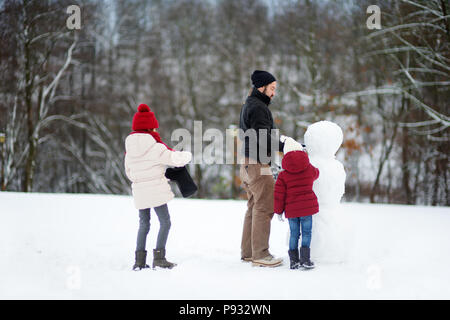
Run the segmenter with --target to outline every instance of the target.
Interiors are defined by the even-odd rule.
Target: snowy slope
[[[156,270],[132,271],[138,216],[132,205],[132,198],[126,196],[29,194],[1,192],[0,200],[0,299],[258,299],[450,299],[450,211],[448,207],[436,208],[413,206],[356,204],[352,203],[343,204],[339,213],[347,216],[354,240],[348,250],[348,257],[344,263],[332,264],[316,262],[317,268],[311,271],[289,270],[286,240],[288,225],[273,218],[270,247],[272,253],[285,259],[284,266],[272,269],[254,267],[240,261],[240,241],[243,217],[246,207],[246,201],[187,200],[178,198],[169,203],[172,220],[172,226],[167,248],[167,258],[179,264],[174,270]],[[156,242],[158,223],[156,216],[152,214],[152,225],[147,244],[149,252]]]

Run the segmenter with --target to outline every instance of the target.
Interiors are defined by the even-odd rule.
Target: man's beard
[[[267,93],[267,87],[265,87],[263,93],[271,99],[273,98],[273,96],[269,96]]]

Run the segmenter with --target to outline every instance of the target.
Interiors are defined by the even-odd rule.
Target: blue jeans
[[[310,216],[301,217],[295,218],[288,218],[289,225],[290,229],[290,233],[289,250],[297,250],[300,236],[302,234],[302,238],[301,247],[310,247],[312,231],[312,215]],[[301,227],[301,232],[299,231]]]
[[[165,249],[169,231],[171,224],[170,217],[167,204],[154,208],[159,220],[160,224],[160,228],[158,233],[157,240],[156,249]],[[138,234],[137,238],[136,251],[145,250],[146,246],[146,239],[150,229],[150,214],[151,208],[139,210],[139,227]]]

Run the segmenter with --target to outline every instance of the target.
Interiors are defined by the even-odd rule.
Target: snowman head
[[[341,128],[336,124],[332,122],[328,121],[319,121],[308,126],[307,130],[304,136],[304,139],[309,156],[318,157],[322,157],[327,158],[334,157],[336,153],[343,141],[343,133]]]

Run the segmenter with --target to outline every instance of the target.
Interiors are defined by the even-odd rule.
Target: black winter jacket
[[[250,140],[249,136],[241,136],[241,140],[243,140],[245,157],[249,157],[255,159],[256,154],[256,160],[261,163],[270,163],[270,159],[272,155],[271,144],[272,139],[275,146],[276,145],[280,148],[276,151],[283,151],[284,143],[280,142],[278,135],[271,136],[271,130],[276,129],[271,112],[268,106],[270,103],[270,98],[253,87],[252,93],[247,97],[246,101],[241,110],[239,127],[243,130],[244,134],[250,129],[254,129],[256,133],[257,145],[257,151],[250,150]],[[260,129],[265,130],[267,139],[262,139],[265,137],[259,134]],[[260,154],[264,157],[261,159]]]

